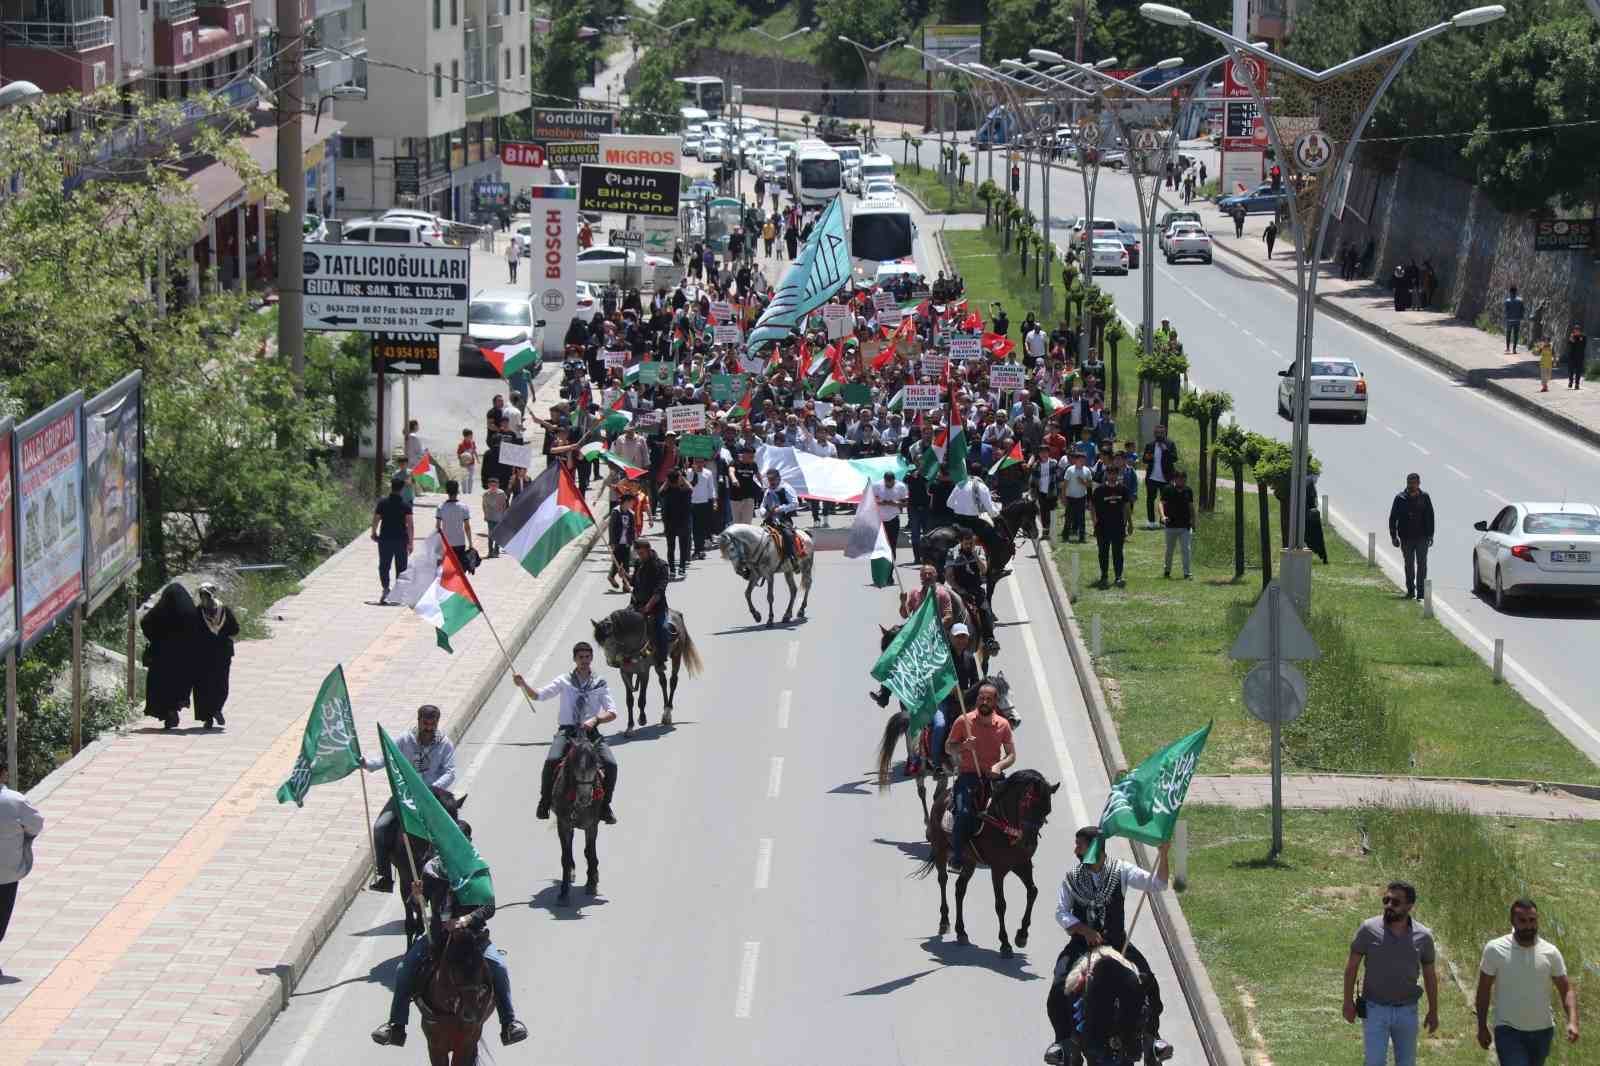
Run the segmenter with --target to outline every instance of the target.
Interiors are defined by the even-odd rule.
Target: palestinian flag
[[[585,461],[602,460],[622,471],[626,478],[637,478],[643,475],[646,471],[632,465],[619,455],[606,449],[602,442],[592,442],[580,448],[580,454]]]
[[[551,464],[516,500],[496,527],[492,539],[516,558],[531,575],[537,576],[552,562],[562,547],[596,523],[571,477],[560,464]]]
[[[1006,359],[1015,351],[1015,344],[1008,338],[1002,335],[984,331],[981,343],[984,350],[993,360],[1000,361]]]
[[[490,347],[482,348],[481,353],[500,375],[504,379],[508,379],[514,374],[537,366],[540,361],[540,354],[529,340]]]
[[[1014,442],[1010,451],[1001,457],[989,470],[989,474],[993,475],[1006,468],[1022,464],[1024,460],[1019,442]]]
[[[815,396],[818,400],[829,400],[843,390],[845,383],[844,377],[835,369],[829,372],[816,391]]]
[[[747,420],[750,416],[753,403],[753,379],[747,379],[744,395],[730,410],[727,417],[731,420]]]
[[[1065,401],[1055,396],[1047,394],[1042,394],[1042,401],[1044,413],[1047,418],[1055,416],[1065,409],[1067,405]]]
[[[437,576],[414,606],[415,612],[435,628],[438,646],[448,652],[453,652],[448,638],[461,630],[482,612],[481,604],[457,556],[447,543],[442,543],[443,553]]]
[[[413,484],[417,492],[435,492],[439,490],[441,484],[438,467],[432,459],[430,452],[425,451],[419,463],[413,468],[409,472]]]
[[[904,391],[904,386],[894,394],[894,396],[888,401],[887,408],[890,413],[899,413],[903,411]]]
[[[863,491],[844,551],[845,558],[852,559],[868,557],[873,587],[882,588],[894,584],[891,546],[888,541],[872,484],[869,482]]]
[[[626,398],[623,394],[612,404],[610,410],[597,428],[608,437],[613,439],[626,429],[633,419],[633,414],[623,408]]]

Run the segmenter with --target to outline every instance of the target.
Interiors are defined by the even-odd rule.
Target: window
[[[434,90],[433,94],[435,99],[442,99],[442,64],[436,63],[434,66]]]
[[[374,143],[372,138],[342,136],[340,140],[340,157],[349,160],[371,160],[374,155]]]
[[[511,13],[511,0],[504,0],[503,9],[503,14],[509,16]]]
[[[527,52],[527,45],[520,45],[519,50],[518,75],[525,75],[527,72],[526,66]]]
[[[1562,512],[1564,513],[1551,513],[1529,514],[1523,521],[1523,532],[1531,534],[1561,535],[1570,536],[1593,536],[1600,535],[1600,518],[1580,513]]]
[[[460,93],[460,81],[459,77],[460,69],[460,64],[458,60],[451,60],[451,67],[452,94]]]
[[[504,66],[505,76],[510,78],[512,66],[511,61],[511,53],[509,48],[504,50]]]
[[[450,0],[450,23],[452,27],[458,25],[458,14],[459,0]]]
[[[433,0],[432,9],[432,21],[433,27],[436,31],[441,28],[441,8],[442,0]]]

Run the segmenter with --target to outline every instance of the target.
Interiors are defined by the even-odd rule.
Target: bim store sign
[[[677,217],[679,208],[680,174],[676,171],[595,165],[585,165],[580,170],[579,205],[581,210],[619,213],[650,217]]]
[[[575,310],[577,250],[577,190],[568,185],[535,185],[530,188],[530,238],[531,244],[530,287],[536,306],[536,315],[545,322],[541,347],[545,350],[556,350],[563,342]]]
[[[613,167],[642,167],[656,169],[679,170],[682,162],[682,139],[674,136],[642,136],[611,135],[599,137],[599,164]]]
[[[599,135],[613,133],[615,112],[605,111],[569,109],[558,110],[535,108],[533,112],[531,141],[573,141],[592,140]]]

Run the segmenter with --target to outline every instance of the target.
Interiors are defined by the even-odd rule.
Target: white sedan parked
[[[1496,609],[1506,610],[1514,597],[1536,595],[1600,598],[1600,508],[1590,504],[1523,502],[1505,505],[1492,521],[1479,521],[1473,526],[1481,535],[1473,551],[1473,591],[1492,594]]]
[[[1125,246],[1120,240],[1105,238],[1093,240],[1091,269],[1093,273],[1116,273],[1124,275],[1129,274],[1129,257]]]
[[[612,269],[626,266],[633,270],[653,271],[654,267],[671,265],[672,259],[651,254],[641,255],[639,250],[625,250],[619,247],[597,246],[578,251],[576,275],[578,279],[602,286],[610,282]],[[648,276],[643,280],[646,285],[651,284]]]
[[[1366,423],[1369,392],[1363,373],[1354,361],[1344,357],[1318,357],[1312,359],[1309,398],[1309,414],[1333,414],[1349,416],[1358,423]],[[1298,382],[1298,370],[1292,363],[1288,369],[1279,372],[1278,411],[1281,416],[1292,418],[1295,407],[1295,392]]]

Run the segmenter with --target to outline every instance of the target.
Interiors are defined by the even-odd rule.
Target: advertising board
[[[592,165],[585,165],[580,168],[579,205],[582,210],[646,216],[677,217],[679,210],[680,176],[677,171]]]
[[[85,571],[89,607],[91,611],[140,566],[140,545],[142,421],[142,375],[138,370],[85,404],[83,421],[85,461],[85,508],[88,520]]]
[[[532,141],[570,141],[593,140],[599,135],[612,133],[615,126],[615,112],[583,109],[550,109],[534,108],[532,112]]]
[[[16,525],[20,564],[18,568],[22,646],[24,650],[44,636],[52,626],[83,598],[83,514],[82,489],[84,462],[81,434],[82,393],[77,391],[19,425],[12,440],[16,474]]]

